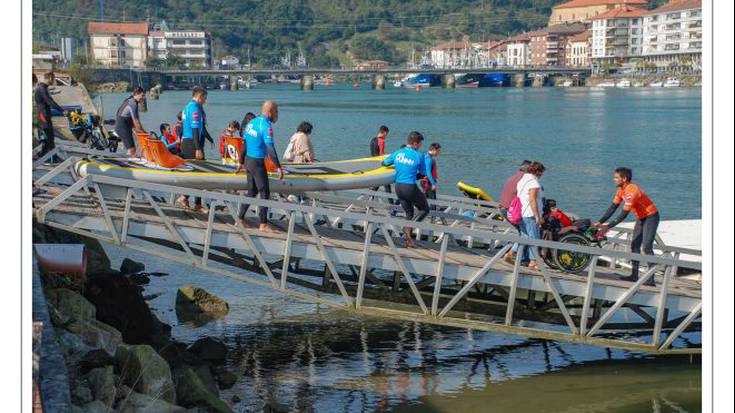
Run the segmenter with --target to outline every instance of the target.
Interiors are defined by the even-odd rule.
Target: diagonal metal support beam
[[[143,195],[149,203],[154,209],[157,214],[162,220],[164,224],[173,238],[180,244],[186,253],[192,260],[192,262],[196,262],[196,257],[193,253],[188,245],[183,238],[181,234],[171,221],[163,212],[158,204],[153,198],[148,191],[142,191]]]
[[[344,298],[346,306],[352,306],[353,304],[352,298],[348,294],[345,288],[337,270],[330,257],[321,239],[321,237],[316,230],[313,221],[308,213],[303,213],[303,217],[320,253],[331,273],[343,298]]]
[[[105,223],[116,245],[120,245],[120,239],[118,235],[117,231],[112,220],[106,203],[102,195],[100,187],[97,183],[93,183],[93,187],[102,212]]]
[[[659,298],[651,344],[656,348],[659,344],[662,326],[665,320],[664,319],[667,313],[666,303],[669,285],[672,277],[673,276],[672,267],[667,267],[664,273],[662,284],[660,288]]]
[[[71,166],[80,159],[76,157],[70,157],[60,163],[48,172],[33,182],[36,187],[40,187],[44,185],[52,179],[66,170],[73,167]],[[53,150],[56,151],[56,149]]]
[[[428,314],[428,309],[425,304],[424,300],[411,276],[410,272],[406,269],[405,263],[387,229],[385,224],[381,224],[382,233],[388,245],[389,249],[393,255],[393,258],[396,264],[399,268],[406,279],[413,294],[423,313],[424,314]]]
[[[615,312],[633,296],[648,279],[653,276],[658,267],[655,265],[650,269],[636,282],[618,298],[618,299],[600,318],[597,322],[587,334],[587,336],[591,336],[601,328],[612,316]]]
[[[567,309],[563,299],[556,288],[553,283],[553,278],[549,270],[543,260],[539,258],[536,261],[547,287],[550,291],[557,305],[570,329],[572,334],[577,334],[578,330]],[[529,246],[529,248],[533,248],[536,257],[540,257],[540,252],[538,247],[533,246]]]
[[[444,264],[445,263],[449,237],[444,236],[441,245],[440,250],[439,259],[437,263],[435,276],[434,289],[432,297],[432,301],[431,314],[436,317],[438,311],[439,295],[440,297],[442,283]]]
[[[213,227],[214,218],[216,213],[216,207],[220,205],[218,201],[213,201],[210,205],[208,216],[207,225],[205,233],[204,241],[201,260],[202,266],[206,266],[209,258],[209,253],[211,242]]]
[[[251,236],[242,226],[236,224],[234,225],[245,242],[247,246],[251,251],[271,283],[274,285],[278,285],[278,284],[267,262],[257,248]],[[237,208],[231,204],[227,202],[227,208],[235,223],[238,223]]]
[[[589,317],[592,294],[594,283],[595,273],[598,260],[599,256],[593,256],[588,269],[588,277],[586,285],[581,317],[580,324],[580,335],[585,335],[586,330]]]
[[[287,233],[286,242],[284,247],[282,268],[281,273],[280,288],[285,291],[286,286],[291,255],[291,249],[293,238],[294,233],[296,216],[296,212],[291,212],[289,216],[288,228]]]
[[[133,192],[132,188],[128,188],[126,191],[126,195],[124,209],[122,226],[121,231],[120,240],[121,244],[125,244],[127,241],[127,236],[128,232],[130,215],[131,211],[132,196]]]
[[[527,246],[521,244],[518,249],[513,269],[510,288],[508,296],[508,303],[506,311],[505,322],[505,326],[510,326],[512,323],[513,312],[514,308],[518,282],[520,267],[524,251]]]
[[[87,184],[88,180],[88,176],[77,181],[61,193],[39,208],[38,209],[36,215],[37,219],[40,223],[44,223],[46,214],[57,206],[76,193]]]
[[[700,315],[702,308],[702,303],[700,302],[678,326],[674,330],[667,338],[664,342],[659,348],[661,351],[666,349],[672,345],[673,341]]]
[[[42,165],[54,156],[60,154],[60,149],[58,146],[53,149],[45,154],[41,157],[34,161],[32,165],[32,168],[36,168]]]

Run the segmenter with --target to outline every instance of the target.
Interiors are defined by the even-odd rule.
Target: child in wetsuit
[[[427,175],[420,178],[419,183],[423,191],[428,199],[436,199],[437,186],[438,180],[438,172],[437,159],[441,151],[441,145],[438,143],[433,143],[428,147],[428,151],[424,154],[424,159],[426,167]]]

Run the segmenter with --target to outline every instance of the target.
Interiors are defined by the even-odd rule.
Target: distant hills
[[[117,0],[105,2],[105,20],[110,21],[165,21],[173,29],[202,29],[211,32],[214,38],[214,54],[216,59],[229,53],[246,60],[248,47],[252,62],[267,66],[277,63],[289,52],[294,62],[299,51],[303,51],[308,65],[326,67],[361,59],[378,59],[397,64],[407,61],[413,48],[419,57],[421,51],[441,41],[460,40],[466,35],[473,41],[489,41],[546,25],[552,6],[563,0],[269,0],[265,1],[245,0]],[[57,45],[59,37],[71,35],[85,43],[88,38],[86,30],[88,20],[99,20],[99,0],[33,0],[33,39]]]

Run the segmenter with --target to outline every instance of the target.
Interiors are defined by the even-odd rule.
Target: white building
[[[506,58],[508,66],[525,66],[530,64],[530,47],[529,45],[531,38],[528,33],[523,33],[508,39],[507,43]]]
[[[701,62],[702,40],[702,25],[701,0],[674,0],[658,8],[650,11],[644,16],[643,47],[644,60],[651,62],[659,66],[667,66],[671,64],[679,64],[688,59],[696,68]]]
[[[647,10],[630,6],[622,6],[590,18],[592,25],[591,60],[600,63],[621,63],[631,57],[641,57],[643,50],[643,17]]]
[[[173,54],[183,61],[184,66],[193,68],[196,67],[212,68],[212,40],[210,34],[204,31],[186,30],[166,30],[150,32],[148,39],[148,44],[151,58],[165,59]]]
[[[463,42],[451,42],[433,47],[430,51],[431,61],[433,66],[439,68],[469,67],[473,65],[476,59],[476,55],[475,50],[468,40]]]
[[[565,56],[566,62],[566,66],[571,67],[580,67],[589,65],[590,61],[590,46],[591,34],[588,30],[567,38],[565,46],[566,50]]]
[[[143,67],[148,56],[148,44],[147,40],[149,32],[148,23],[122,23],[88,22],[88,32],[90,36],[90,49],[92,60],[102,65],[110,66]]]

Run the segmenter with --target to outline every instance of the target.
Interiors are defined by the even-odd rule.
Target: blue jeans
[[[505,220],[517,230],[520,236],[520,222],[518,225],[514,224],[509,221],[508,220],[508,214],[507,209],[500,209],[501,216],[502,215],[505,219]],[[514,243],[511,250],[515,253],[516,252],[517,252],[519,246],[518,243]]]
[[[525,238],[536,239],[540,239],[540,232],[539,227],[536,222],[535,217],[523,217],[520,223],[520,227],[521,237]],[[530,246],[526,245],[523,252],[522,262],[526,262],[530,259],[537,260],[536,253],[537,251],[535,246]]]

